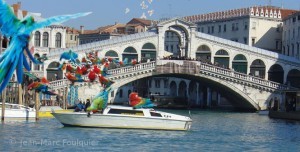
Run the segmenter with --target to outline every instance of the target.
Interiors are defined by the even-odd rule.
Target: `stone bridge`
[[[159,60],[151,62],[145,63],[134,66],[126,67],[110,70],[108,78],[115,82],[111,87],[115,90],[124,85],[137,80],[148,77],[153,77],[157,76],[164,77],[175,77],[193,80],[202,84],[204,83],[216,89],[220,92],[228,96],[229,99],[235,98],[233,99],[231,104],[235,107],[242,109],[266,109],[268,100],[275,97],[281,100],[284,100],[284,92],[293,89],[279,83],[270,81],[257,77],[226,69],[197,61],[169,60]],[[90,88],[95,91],[95,95],[102,89],[98,83],[92,83],[76,83],[79,87],[80,85],[79,92],[84,92],[82,89]],[[64,79],[65,80],[53,81],[51,84],[54,90],[64,90],[69,84],[68,80]],[[113,100],[111,97],[109,100]]]

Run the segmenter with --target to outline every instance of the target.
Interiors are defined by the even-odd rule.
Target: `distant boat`
[[[103,111],[103,113],[98,113],[90,114],[83,112],[75,112],[63,113],[53,112],[52,115],[65,126],[86,127],[112,128],[141,129],[167,130],[188,130],[191,128],[192,120],[190,117],[183,116],[154,110],[155,109],[133,109],[132,107],[116,106],[107,106]]]
[[[17,104],[5,103],[5,110],[4,119],[18,119],[23,120],[34,119],[36,118],[36,114],[35,109],[22,105]],[[2,102],[0,102],[0,114],[2,118]]]
[[[290,112],[282,111],[275,111],[271,110],[269,113],[269,117],[271,118],[282,119],[291,120],[295,120],[300,121],[300,111],[288,111]]]
[[[258,111],[258,114],[261,115],[269,115],[269,110],[262,110]]]

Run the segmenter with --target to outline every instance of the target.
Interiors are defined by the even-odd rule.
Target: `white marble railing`
[[[51,88],[53,89],[57,88],[61,88],[66,86],[70,84],[70,81],[67,79],[62,79],[60,80],[52,81],[49,83]]]
[[[111,74],[109,75],[108,76],[108,77],[112,76],[119,75],[126,73],[127,75],[127,73],[137,71],[149,69],[155,69],[156,66],[155,61],[151,61],[151,62],[144,63],[135,65],[135,66],[124,67],[116,69],[108,70],[108,74]]]
[[[250,82],[255,84],[259,86],[265,86],[276,89],[284,90],[288,89],[288,87],[279,83],[267,80],[257,77],[249,75],[243,73],[237,72],[227,69],[226,69],[212,65],[204,63],[201,63],[200,70],[202,71],[206,71],[214,74],[215,75],[222,75],[240,80],[242,80]]]

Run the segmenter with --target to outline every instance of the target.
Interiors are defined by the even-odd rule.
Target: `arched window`
[[[47,32],[44,32],[43,35],[43,47],[48,47],[49,35]]]
[[[40,32],[38,31],[36,31],[34,35],[34,45],[38,47],[40,47]]]
[[[56,35],[55,42],[55,47],[57,48],[61,48],[61,36],[62,38],[61,33],[57,33]]]

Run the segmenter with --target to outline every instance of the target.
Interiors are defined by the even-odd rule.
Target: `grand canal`
[[[261,116],[256,113],[242,113],[221,111],[217,111],[191,110],[193,122],[191,131],[165,131],[143,130],[108,129],[86,128],[76,128],[64,127],[55,119],[42,119],[37,122],[6,121],[0,125],[0,151],[207,151],[205,150],[214,151],[300,151],[300,122],[271,119],[267,116]],[[170,111],[171,112],[186,115],[188,115],[188,111],[184,110]]]

